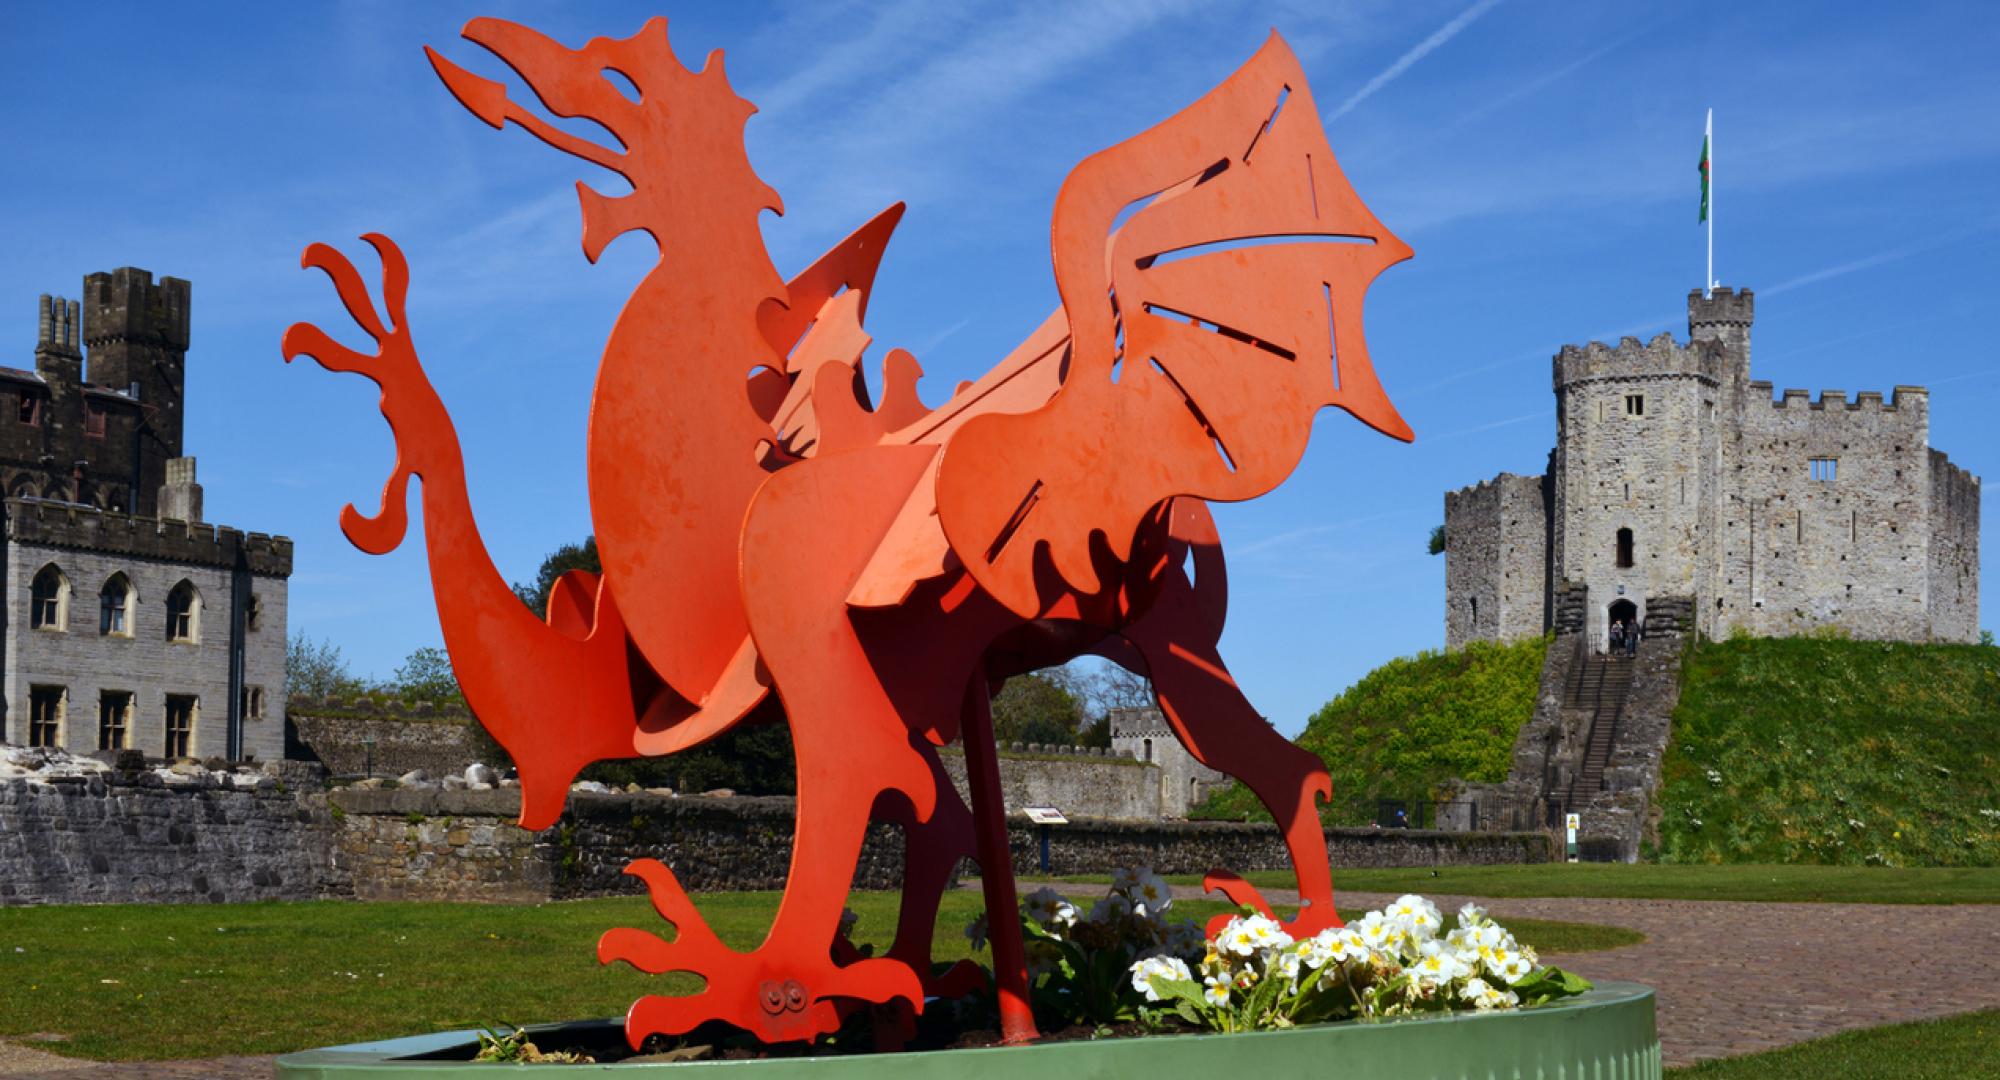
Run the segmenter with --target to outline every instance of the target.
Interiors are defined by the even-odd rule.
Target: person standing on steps
[[[1635,657],[1639,641],[1643,633],[1643,621],[1635,616],[1626,633],[1626,644],[1628,657]]]
[[[1613,619],[1609,629],[1609,653],[1614,656],[1620,652],[1624,643],[1624,624],[1622,619]]]

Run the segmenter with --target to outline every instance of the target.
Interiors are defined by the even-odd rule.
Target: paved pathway
[[[1655,987],[1664,1057],[1669,1066],[1762,1051],[1844,1031],[2000,1007],[2000,905],[1919,906],[1552,898],[1481,901],[1497,919],[1526,918],[1607,924],[1638,930],[1649,937],[1643,944],[1599,952],[1545,955],[1543,959],[1595,979],[1636,981]],[[271,1057],[123,1064],[89,1064],[0,1043],[0,1077],[28,1076],[38,1080],[177,1080],[270,1077]],[[1349,892],[1338,896],[1344,913],[1382,907],[1393,895]],[[1432,896],[1442,909],[1457,910],[1466,897]],[[1296,902],[1295,893],[1268,893],[1273,903]],[[1198,897],[1199,889],[1176,887],[1176,896]]]

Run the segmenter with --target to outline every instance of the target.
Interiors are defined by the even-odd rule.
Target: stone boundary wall
[[[91,903],[168,903],[303,899],[346,891],[329,858],[333,822],[322,797],[289,790],[274,777],[260,776],[245,786],[243,774],[189,779],[185,784],[171,784],[152,772],[0,780],[0,906]]]
[[[1051,747],[1047,750],[1065,754],[1063,758],[1018,757],[1003,749],[998,760],[1004,807],[1016,812],[1028,806],[1054,806],[1070,817],[1155,821],[1163,818],[1161,766],[1101,752],[1084,756],[1085,748]],[[962,798],[970,798],[964,753],[955,747],[939,751],[940,762]]]
[[[327,797],[336,814],[334,864],[357,898],[518,901],[638,894],[640,883],[621,872],[629,859],[649,856],[667,863],[690,892],[784,888],[793,828],[793,801],[788,798],[716,798],[576,793],[558,826],[536,834],[512,825],[519,803],[516,789],[456,792],[397,789],[335,792]],[[1117,822],[1081,819],[1049,830],[1052,873],[1099,873],[1124,865],[1150,865],[1162,873],[1202,873],[1219,865],[1246,871],[1290,866],[1276,827],[1241,823]],[[1474,865],[1552,861],[1556,853],[1549,838],[1539,833],[1450,833],[1409,830],[1335,829],[1326,832],[1335,867]],[[872,825],[853,880],[857,889],[895,889],[901,883],[902,847],[896,829]],[[1024,818],[1010,819],[1010,846],[1017,873],[1039,873],[1039,829]]]
[[[298,741],[335,776],[361,775],[369,766],[371,752],[365,741],[372,738],[373,775],[393,778],[418,768],[435,777],[462,772],[479,757],[468,713],[446,710],[380,710],[359,702],[332,706],[294,697],[289,706],[289,720]]]

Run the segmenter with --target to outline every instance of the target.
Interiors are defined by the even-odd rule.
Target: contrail
[[[1477,19],[1498,4],[1501,0],[1480,0],[1472,6],[1445,24],[1417,45],[1403,54],[1386,69],[1377,75],[1343,103],[1327,120],[1328,124],[1349,112],[1431,52],[1446,43]]]

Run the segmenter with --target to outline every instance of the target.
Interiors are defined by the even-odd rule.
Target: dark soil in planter
[[[719,1023],[706,1024],[679,1038],[651,1037],[637,1053],[627,1045],[622,1026],[616,1022],[571,1024],[529,1029],[529,1039],[541,1053],[577,1052],[599,1063],[625,1063],[844,1056],[886,1052],[910,1052],[1002,1046],[1001,1033],[991,1003],[970,999],[960,1002],[932,1001],[923,1016],[915,1018],[915,1031],[897,1047],[877,1038],[878,1019],[885,1031],[894,1032],[895,1020],[875,1009],[858,1010],[838,1032],[810,1043],[768,1044],[735,1027]],[[1039,1043],[1182,1033],[1184,1029],[1173,1023],[1165,1027],[1152,1027],[1136,1021],[1109,1025],[1074,1024],[1056,1031],[1043,1030]],[[423,1056],[432,1060],[470,1060],[474,1055],[461,1046]]]

